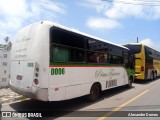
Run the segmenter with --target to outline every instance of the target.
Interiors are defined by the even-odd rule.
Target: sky
[[[114,43],[119,44],[133,43],[137,41],[137,36],[139,41],[159,51],[160,51],[160,0],[0,0],[0,44],[4,43],[4,38],[8,35],[12,43],[14,36],[18,30],[32,23],[46,20],[58,23],[65,26],[72,28],[91,35],[110,41]]]

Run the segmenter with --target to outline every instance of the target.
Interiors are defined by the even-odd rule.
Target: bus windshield
[[[133,54],[137,54],[141,52],[141,46],[143,45],[132,45],[126,44],[128,45],[123,45],[126,47],[130,49],[130,50]]]

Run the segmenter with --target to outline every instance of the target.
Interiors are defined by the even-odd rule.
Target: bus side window
[[[100,52],[88,52],[88,62],[91,63],[103,63],[101,64],[105,63],[105,54]]]
[[[108,48],[105,48],[104,51],[105,52],[104,57],[105,63],[109,63],[109,53]]]
[[[104,62],[107,63],[108,63],[108,56],[105,52],[104,57]]]
[[[88,51],[88,62],[91,63],[97,63],[97,53],[95,52]]]
[[[77,61],[80,62],[84,62],[84,52],[78,51],[77,56]]]
[[[61,47],[54,46],[53,51],[53,61],[62,62],[68,62],[69,60],[69,49],[65,48],[61,48]]]
[[[123,58],[120,56],[114,55],[110,55],[109,59],[109,63],[112,64],[123,64]]]
[[[130,69],[134,69],[134,64],[135,66],[134,59],[134,54],[130,54]]]
[[[70,53],[71,59],[70,57],[70,62],[85,62],[85,58],[84,60],[85,56],[84,51],[82,50],[75,49],[71,49],[71,55]]]
[[[129,64],[129,52],[128,51],[124,51],[124,65],[126,68],[130,67]]]
[[[105,61],[104,57],[104,53],[97,53],[97,63],[104,63]]]
[[[109,63],[112,63],[110,64],[114,63],[113,58],[113,56],[111,55],[109,55]]]

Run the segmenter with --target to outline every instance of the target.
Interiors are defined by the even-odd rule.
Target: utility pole
[[[137,38],[137,43],[139,43],[138,36]]]

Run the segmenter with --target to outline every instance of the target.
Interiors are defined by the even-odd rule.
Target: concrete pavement
[[[0,104],[2,104],[15,101],[16,100],[24,99],[26,97],[22,97],[24,96],[18,94],[14,92],[9,88],[3,88],[1,89],[0,90]]]

